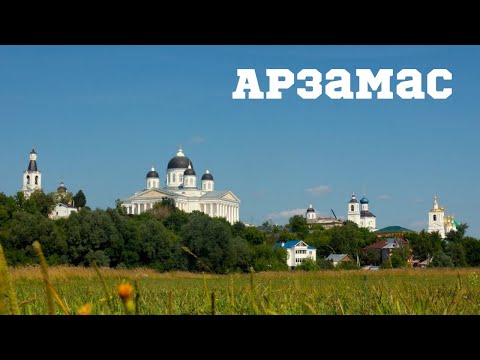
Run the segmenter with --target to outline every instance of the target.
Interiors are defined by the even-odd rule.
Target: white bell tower
[[[33,147],[29,157],[30,159],[29,164],[27,170],[23,174],[23,183],[22,190],[26,198],[29,198],[32,193],[37,190],[41,190],[42,177],[41,173],[38,169],[36,159],[37,161],[37,154]]]
[[[315,220],[317,218],[316,213],[311,203],[310,205],[306,212],[306,219],[309,220]]]
[[[444,214],[444,208],[438,205],[437,198],[437,196],[434,196],[434,198],[433,207],[429,213],[429,220],[428,231],[429,233],[438,232],[442,238],[445,238]]]
[[[347,217],[348,220],[353,222],[360,226],[360,210],[358,201],[357,201],[354,193],[352,193],[352,195],[351,199],[348,204],[348,208]]]

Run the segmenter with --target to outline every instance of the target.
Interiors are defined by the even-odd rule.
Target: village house
[[[316,249],[308,244],[301,240],[291,240],[293,241],[281,242],[274,245],[273,244],[273,248],[284,248],[287,252],[287,263],[291,270],[292,269],[301,264],[305,259],[310,258],[314,261],[316,261]]]

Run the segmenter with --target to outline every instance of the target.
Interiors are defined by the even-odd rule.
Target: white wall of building
[[[293,247],[284,249],[287,251],[287,265],[291,268],[295,267],[301,264],[306,258],[310,258],[314,261],[316,261],[316,249],[308,249],[308,245],[302,242]],[[283,246],[286,244],[282,242]]]
[[[78,212],[78,208],[70,207],[66,205],[62,204],[57,204],[53,210],[49,215],[49,219],[50,218],[54,220],[62,218],[68,218],[72,213],[77,212]]]

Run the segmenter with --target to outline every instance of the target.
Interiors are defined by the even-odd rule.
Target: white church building
[[[27,169],[23,174],[23,180],[22,191],[26,199],[27,199],[31,196],[33,192],[42,190],[42,173],[39,171],[37,163],[37,153],[33,147],[29,156],[29,163]],[[78,212],[78,209],[72,204],[65,204],[58,202],[58,198],[55,198],[57,201],[54,208],[48,216],[52,219],[56,220],[62,218],[67,218],[74,212]],[[67,194],[67,189],[62,181],[55,194],[53,195],[57,196]]]
[[[316,212],[312,205],[313,204],[310,204],[306,211],[305,216],[306,221],[309,226],[316,225],[318,224],[323,226],[325,229],[329,229],[336,226],[340,226],[344,223],[343,222],[335,217],[318,217]]]
[[[368,229],[372,232],[378,230],[376,227],[376,216],[369,211],[369,200],[364,196],[360,199],[360,203],[355,197],[355,193],[352,193],[352,197],[348,204],[347,220],[351,221],[357,224],[359,227]]]
[[[147,173],[145,182],[146,188],[137,192],[132,196],[121,201],[121,206],[126,209],[127,214],[137,215],[153,208],[154,204],[161,201],[165,198],[170,198],[174,200],[176,207],[188,213],[195,211],[200,211],[212,217],[223,217],[232,224],[239,221],[240,217],[240,199],[231,191],[225,191],[215,190],[215,182],[212,174],[207,169],[198,183],[196,173],[192,162],[184,153],[182,148],[180,147],[176,155],[168,163],[166,171],[165,186],[160,189],[160,177],[157,171],[153,168]]]
[[[451,231],[457,231],[458,223],[454,220],[454,216],[445,216],[445,209],[437,203],[437,196],[434,196],[433,206],[429,213],[428,218],[428,233],[438,232],[442,238],[446,238],[446,234]]]

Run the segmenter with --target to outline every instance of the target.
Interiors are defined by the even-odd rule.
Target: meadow
[[[159,273],[149,269],[126,270],[105,268],[48,267],[49,281],[59,299],[55,299],[54,314],[89,314],[142,314],[177,315],[181,314],[208,315],[279,314],[283,315],[324,314],[347,315],[391,314],[480,314],[480,268],[446,269],[407,269],[303,272],[299,271],[222,275],[183,273]],[[47,314],[51,305],[47,302],[45,280],[39,267],[9,268],[9,276],[15,290],[20,314]],[[121,284],[126,285],[127,294],[123,298]]]

